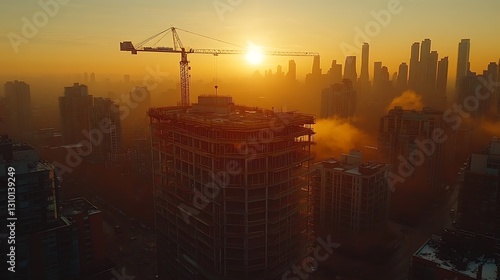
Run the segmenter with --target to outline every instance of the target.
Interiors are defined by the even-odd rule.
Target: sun
[[[255,65],[260,64],[263,60],[263,54],[260,47],[257,46],[252,44],[249,44],[248,50],[246,54],[246,60],[251,64]]]

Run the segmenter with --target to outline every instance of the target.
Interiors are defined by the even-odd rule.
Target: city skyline
[[[450,79],[454,77],[457,61],[457,43],[466,38],[471,40],[470,55],[471,71],[478,72],[490,62],[499,60],[493,50],[500,48],[500,41],[477,32],[486,23],[472,20],[465,25],[457,15],[461,12],[447,12],[449,2],[437,3],[426,1],[372,1],[361,4],[318,1],[319,5],[298,3],[282,6],[280,2],[215,1],[211,2],[195,1],[179,4],[160,5],[150,1],[142,2],[139,7],[134,2],[101,4],[96,1],[78,2],[47,0],[45,6],[33,2],[13,5],[7,2],[0,5],[8,14],[1,19],[0,33],[6,37],[0,43],[0,49],[7,54],[6,63],[11,66],[8,71],[0,69],[0,78],[13,79],[7,74],[22,75],[81,73],[94,71],[102,75],[122,74],[121,69],[133,75],[141,73],[146,65],[160,65],[168,72],[177,75],[178,56],[142,55],[140,60],[116,51],[120,41],[129,40],[139,42],[171,25],[245,47],[250,43],[260,46],[265,50],[296,51],[315,51],[321,53],[324,70],[331,60],[343,61],[347,55],[356,55],[361,62],[361,47],[364,41],[370,44],[370,61],[383,61],[392,74],[402,62],[410,63],[410,44],[431,38],[433,47],[441,57],[450,57]],[[277,65],[287,66],[288,58],[265,57],[262,64],[252,65],[246,61],[244,56],[222,56],[217,59],[219,73],[225,73],[228,68],[239,68],[232,74],[225,74],[220,77],[232,77],[258,70],[262,72]],[[494,24],[494,11],[500,9],[500,3],[489,2],[479,5],[465,1],[454,1],[453,11],[469,12],[471,18],[480,18]],[[193,77],[213,78],[214,57],[192,56]],[[218,48],[235,49],[233,46],[184,33],[180,35],[185,45],[197,48]],[[297,77],[304,77],[313,62],[308,58],[297,58]],[[432,27],[430,17],[460,28]],[[314,20],[301,21],[302,16],[314,14]],[[79,23],[87,18],[93,20],[84,26]],[[333,17],[329,16],[339,11],[344,11]],[[360,64],[356,70],[360,74]],[[32,24],[33,30],[26,26]],[[419,22],[425,16],[425,22]]]
[[[4,54],[0,71],[0,195],[0,219],[5,224],[0,231],[0,250],[7,258],[0,273],[0,279],[95,280],[119,279],[170,280],[388,279],[395,280],[500,279],[500,53],[500,40],[490,35],[489,27],[497,26],[500,1],[431,0],[299,1],[190,0],[172,3],[157,1],[37,0],[17,2],[7,0],[0,3],[4,16],[0,17],[0,51]]]

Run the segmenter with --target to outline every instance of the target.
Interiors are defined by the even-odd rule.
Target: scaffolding
[[[168,275],[170,279],[276,279],[293,264],[303,260],[310,253],[312,241],[312,213],[310,179],[314,155],[312,151],[314,116],[292,112],[276,112],[259,108],[238,106],[227,101],[227,113],[214,113],[198,106],[157,108],[149,110],[152,140],[152,153],[159,270],[159,277]]]

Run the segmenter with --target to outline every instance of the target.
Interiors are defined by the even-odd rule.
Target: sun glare
[[[260,48],[261,47],[255,46],[257,45],[250,44],[248,48],[248,51],[246,55],[246,58],[249,63],[255,65],[260,64],[263,60],[263,54]]]

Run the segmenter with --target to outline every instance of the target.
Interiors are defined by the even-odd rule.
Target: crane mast
[[[136,48],[131,41],[126,41],[120,42],[120,51],[129,51],[133,54],[137,54],[137,52],[154,52],[177,53],[181,53],[180,68],[180,81],[181,91],[180,93],[181,99],[180,106],[190,106],[190,69],[188,57],[188,54],[210,54],[216,56],[220,54],[245,54],[246,50],[234,50],[212,49],[191,49],[186,50],[177,32],[178,28],[172,27],[154,35],[140,43]],[[149,41],[162,35],[164,36],[169,31],[172,33],[173,47],[153,47],[143,46]],[[313,52],[291,52],[269,51],[264,51],[263,55],[286,56],[319,56],[319,53]],[[184,30],[183,31],[204,37],[219,41],[219,40]]]

